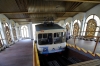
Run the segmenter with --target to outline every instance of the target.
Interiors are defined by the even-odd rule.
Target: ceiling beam
[[[18,22],[32,22],[30,21],[15,21]],[[36,21],[40,21],[44,22],[44,20],[33,20]]]
[[[17,24],[22,25],[29,24],[29,22],[21,22],[23,23],[20,22]]]
[[[71,11],[67,12],[35,12],[37,13],[33,12],[0,12],[0,14],[45,14],[58,13],[83,13],[83,11]]]
[[[36,19],[34,18],[10,18],[8,19],[16,20],[27,19]],[[61,18],[67,18],[71,16],[64,16],[62,17],[56,17],[56,19]]]
[[[49,1],[64,1],[75,2],[83,2],[94,3],[100,3],[100,0],[46,0]]]
[[[31,18],[8,18],[14,20],[26,19],[33,19]]]
[[[31,22],[29,21],[14,21],[17,22]]]

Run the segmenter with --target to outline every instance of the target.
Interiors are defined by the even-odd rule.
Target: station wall
[[[91,15],[95,15],[99,17],[100,20],[100,12],[99,14],[100,10],[100,4],[96,6],[87,11],[88,12],[80,13],[76,14],[74,17],[70,17],[64,20],[63,19],[64,22],[61,21],[63,20],[59,21],[59,25],[60,23],[62,27],[67,27],[65,25],[67,23],[69,23],[70,27],[70,35],[73,35],[73,30],[72,32],[73,28],[73,24],[75,20],[79,20],[81,22],[81,26],[80,30],[83,31],[84,31],[84,25],[86,21],[87,18]],[[81,31],[80,35],[84,34],[82,33]],[[100,33],[98,33],[98,37],[100,34]],[[100,31],[100,27],[99,25],[99,29]],[[100,22],[100,21],[99,20],[99,22]],[[64,25],[64,26],[63,26],[63,25]]]

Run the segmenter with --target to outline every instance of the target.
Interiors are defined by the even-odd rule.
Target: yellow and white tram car
[[[36,34],[35,32],[36,35],[37,47],[40,54],[46,54],[58,52],[64,51],[64,49],[66,46],[65,35],[66,29],[63,28],[57,24],[49,24],[45,25],[43,24],[39,24],[35,26],[36,28]]]

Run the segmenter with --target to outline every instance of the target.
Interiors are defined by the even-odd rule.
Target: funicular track
[[[40,66],[68,66],[68,65],[80,62],[82,62],[78,60],[78,59],[70,57],[71,58],[68,58],[62,54],[58,53],[53,53],[55,54],[43,55],[39,54]]]

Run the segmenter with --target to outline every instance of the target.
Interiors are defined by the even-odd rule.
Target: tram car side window
[[[66,33],[64,32],[62,32],[62,42],[65,42],[66,40]]]
[[[63,37],[63,32],[57,32],[59,33],[54,33],[54,44],[56,44],[64,42],[63,39],[64,35]]]
[[[54,44],[57,44],[62,42],[61,39],[61,37],[60,32],[58,33],[54,33]]]

